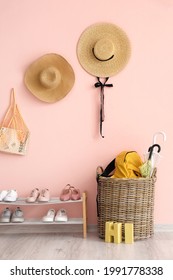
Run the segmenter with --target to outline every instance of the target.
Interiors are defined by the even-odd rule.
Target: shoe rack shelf
[[[69,218],[67,222],[53,222],[47,223],[40,221],[42,220],[30,219],[23,221],[25,222],[19,223],[0,223],[0,225],[18,225],[16,224],[23,225],[59,225],[61,224],[66,225],[64,224],[71,225],[79,224],[83,225],[83,237],[86,238],[87,234],[87,196],[86,192],[83,192],[80,200],[74,200],[62,201],[58,198],[60,197],[53,197],[47,202],[39,202],[37,201],[33,203],[30,203],[26,202],[26,198],[19,198],[14,202],[6,202],[4,201],[0,202],[0,205],[4,205],[21,206],[35,206],[33,205],[40,206],[48,205],[63,204],[71,204],[82,203],[82,217],[80,218]]]

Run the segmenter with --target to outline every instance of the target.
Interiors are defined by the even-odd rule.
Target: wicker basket
[[[138,240],[151,237],[154,233],[154,189],[156,178],[156,169],[154,170],[152,178],[123,179],[115,178],[104,177],[99,175],[98,171],[100,167],[97,170],[97,197],[98,231],[100,239],[105,237],[105,222],[108,221],[118,222],[122,222],[122,237],[124,241],[124,223],[134,223],[134,240]]]

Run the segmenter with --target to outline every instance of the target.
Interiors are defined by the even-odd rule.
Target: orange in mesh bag
[[[22,155],[25,155],[27,151],[28,142],[29,138],[29,131],[22,117],[18,107],[15,100],[15,96],[14,89],[12,89],[9,108],[8,109],[2,122],[0,126],[0,151],[3,152]]]

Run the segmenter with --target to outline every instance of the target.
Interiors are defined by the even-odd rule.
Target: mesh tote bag
[[[22,117],[18,107],[15,100],[15,96],[14,89],[12,89],[10,99],[10,104],[8,109],[3,120],[2,121],[0,127],[0,151],[2,152],[21,155],[25,155],[27,151],[29,136],[29,131]]]

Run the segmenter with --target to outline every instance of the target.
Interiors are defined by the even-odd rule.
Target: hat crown
[[[106,38],[102,38],[100,39],[95,43],[94,48],[94,54],[96,58],[103,61],[106,60],[111,59],[114,54],[114,50],[115,51],[113,42],[110,39]]]
[[[41,85],[48,89],[53,89],[55,88],[60,84],[61,80],[61,75],[60,71],[56,68],[52,66],[51,66],[49,67],[48,67],[44,69],[40,72],[40,77],[39,75],[40,81]]]
[[[80,63],[84,70],[93,75],[97,77],[110,77],[119,73],[125,66],[129,60],[131,51],[130,41],[125,32],[120,27],[115,25],[116,24],[100,22],[92,25],[85,29],[82,33],[78,41],[77,48],[77,53],[78,59]]]

